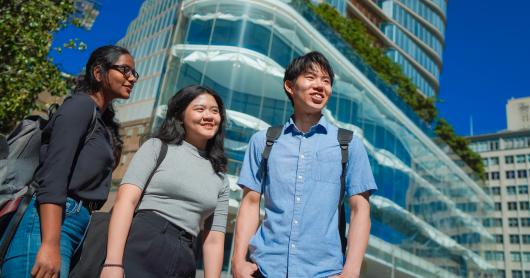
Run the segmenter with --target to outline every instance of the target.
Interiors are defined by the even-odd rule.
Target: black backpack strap
[[[92,136],[96,128],[97,115],[97,111],[96,106],[94,106],[93,115],[92,113],[91,123],[87,132],[85,136],[84,145],[85,145]],[[111,139],[112,141],[112,138]]]
[[[339,224],[338,222],[341,244],[343,255],[346,250],[347,241],[346,232],[346,223],[345,212],[343,203],[345,194],[345,183],[346,167],[348,160],[348,147],[353,137],[353,132],[345,129],[339,128],[337,137],[341,150],[341,160],[342,170],[340,180],[341,184],[340,197],[338,206],[339,216]]]
[[[0,272],[3,265],[4,259],[11,242],[17,230],[19,224],[22,219],[25,212],[36,190],[36,186],[33,181],[28,187],[27,191],[22,197],[22,199],[19,204],[16,211],[9,222],[4,233],[1,243],[0,248]]]
[[[168,146],[166,143],[162,142],[162,144],[159,155],[158,156],[155,167],[150,174],[143,189],[141,196],[136,206],[135,211],[136,213],[145,194],[147,188],[154,174],[164,159],[166,155],[168,150]]]
[[[263,194],[265,181],[267,174],[267,161],[269,157],[272,147],[275,142],[280,136],[283,129],[283,126],[273,126],[275,127],[270,127],[267,129],[266,136],[266,144],[264,150],[263,148],[261,163],[260,161],[261,179],[261,194]]]

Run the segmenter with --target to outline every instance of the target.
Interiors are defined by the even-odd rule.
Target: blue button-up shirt
[[[338,129],[321,117],[320,121],[306,133],[299,132],[292,119],[284,125],[283,132],[273,146],[268,161],[268,170],[264,185],[264,193],[265,218],[250,242],[251,259],[257,263],[261,272],[267,277],[287,277],[291,278],[302,277],[327,277],[341,273],[344,259],[342,254],[338,228],[338,203],[340,198],[341,152],[337,137]],[[349,159],[346,171],[346,197],[377,189],[369,163],[367,153],[360,139],[353,135],[349,148]],[[266,141],[266,130],[253,134],[246,152],[238,183],[241,187],[246,187],[254,191],[261,192],[262,184],[260,168],[261,157]]]

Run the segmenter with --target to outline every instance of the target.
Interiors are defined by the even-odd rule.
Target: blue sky
[[[443,102],[438,104],[441,116],[447,119],[454,126],[457,133],[461,135],[468,135],[470,131],[469,117],[473,117],[474,134],[491,133],[507,128],[505,107],[509,98],[530,96],[529,72],[528,67],[530,63],[530,22],[527,17],[530,9],[530,0],[513,0],[504,2],[477,0],[450,0],[448,4],[448,13],[445,50],[443,55],[444,63],[441,78],[441,89],[439,95]]]
[[[441,116],[447,119],[455,128],[456,133],[462,135],[470,135],[470,117],[473,117],[474,134],[492,133],[506,128],[506,118],[505,105],[511,97],[521,97],[530,96],[529,81],[527,68],[530,63],[530,21],[525,18],[530,10],[530,0],[512,0],[504,4],[494,1],[472,0],[450,0],[448,6],[446,37],[446,43],[443,57],[444,63],[440,81],[441,87],[439,95],[440,101],[437,105]],[[115,43],[125,35],[128,24],[137,16],[142,0],[103,0],[102,9],[91,31],[87,31],[73,27],[67,27],[54,35],[54,46],[59,46],[71,38],[76,38],[88,44],[88,49],[82,52],[66,49],[61,55],[54,52],[50,55],[63,71],[74,74],[79,74],[91,51],[102,45]]]

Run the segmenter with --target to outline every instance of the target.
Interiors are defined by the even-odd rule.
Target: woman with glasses
[[[114,120],[115,113],[111,103],[113,99],[128,99],[138,78],[133,58],[127,49],[116,46],[104,46],[93,51],[86,65],[84,76],[78,83],[74,94],[67,98],[50,120],[43,132],[40,164],[34,176],[36,193],[24,215],[6,254],[2,270],[2,277],[8,278],[13,277],[68,277],[71,259],[75,251],[80,245],[89,222],[91,212],[101,207],[107,199],[111,183],[112,171],[118,163],[123,143],[118,134],[119,124]]]
[[[102,278],[127,278],[164,277],[195,278],[196,263],[192,246],[201,229],[204,235],[195,242],[202,247],[205,278],[220,278],[223,259],[224,241],[227,222],[229,189],[228,181],[225,176],[227,161],[223,145],[226,116],[222,100],[215,91],[203,86],[193,85],[182,89],[170,99],[166,116],[156,137],[148,140],[140,148],[130,163],[118,191],[109,227],[107,254],[101,275]],[[167,146],[167,154],[150,179],[163,146]],[[134,213],[139,202],[138,211]],[[141,198],[144,187],[145,193]]]

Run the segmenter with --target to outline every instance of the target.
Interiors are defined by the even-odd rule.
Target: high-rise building
[[[521,98],[515,99],[513,98],[509,100],[506,106],[507,122],[508,130],[512,131],[524,129],[530,129],[530,97]]]
[[[482,220],[486,229],[495,237],[495,243],[485,245],[483,250],[486,259],[498,269],[499,277],[517,278],[530,277],[530,198],[528,193],[530,164],[530,129],[524,125],[528,120],[520,117],[524,111],[528,117],[528,112],[520,108],[526,106],[527,111],[529,98],[509,100],[507,105],[508,123],[509,129],[495,133],[479,135],[468,137],[471,141],[471,148],[481,155],[487,174],[487,185],[486,192],[493,198],[495,210]]]
[[[124,141],[123,154],[119,165],[114,174],[114,179],[121,179],[128,164],[134,153],[138,148],[144,135],[148,133],[155,101],[159,93],[161,82],[170,53],[170,49],[176,27],[176,18],[180,1],[154,1],[150,0],[143,3],[138,16],[129,25],[126,35],[117,43],[130,50],[135,59],[136,69],[141,75],[129,99],[125,101],[121,100],[116,102],[117,117],[122,124],[122,134]]]
[[[293,58],[313,50],[324,52],[337,74],[332,96],[323,115],[329,122],[353,131],[365,144],[379,190],[370,200],[372,208],[372,229],[362,277],[478,277],[483,274],[492,273],[493,267],[479,255],[483,242],[493,242],[494,238],[484,228],[478,213],[494,209],[492,200],[432,139],[433,133],[401,99],[361,60],[358,55],[308,8],[304,1],[250,0],[188,0],[184,1],[146,0],[142,6],[138,17],[131,23],[127,35],[119,43],[130,49],[135,57],[138,72],[142,75],[129,100],[118,104],[118,114],[123,122],[145,121],[156,128],[164,116],[168,100],[178,89],[191,84],[204,84],[216,90],[224,100],[228,118],[225,146],[229,159],[229,178],[231,187],[228,230],[226,237],[224,270],[229,272],[234,220],[238,209],[241,193],[236,181],[250,136],[257,131],[286,121],[292,112],[292,107],[283,90],[283,76],[285,68]],[[137,132],[148,132],[148,128],[126,127],[123,134],[137,145]],[[120,172],[125,168],[132,154],[125,151]]]
[[[101,8],[101,0],[74,0],[74,11],[72,15],[74,19],[78,20],[81,27],[87,30],[91,29],[98,15]]]
[[[385,48],[387,56],[400,65],[403,71],[414,83],[422,94],[428,97],[436,97],[439,90],[439,80],[442,67],[442,52],[445,44],[444,37],[446,22],[447,0],[325,0],[325,1],[334,6],[345,16],[358,19],[365,25],[368,31],[378,39],[378,45]],[[324,0],[313,0],[312,2],[318,3]]]

